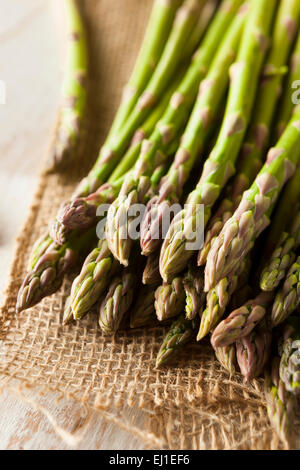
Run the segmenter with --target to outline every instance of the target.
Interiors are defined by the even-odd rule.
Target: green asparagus
[[[163,280],[167,281],[183,270],[194,253],[188,246],[195,241],[199,231],[199,227],[195,230],[197,219],[204,204],[204,226],[210,217],[211,209],[220,194],[221,190],[235,171],[234,165],[243,141],[250,118],[259,77],[268,43],[269,32],[277,1],[253,0],[251,4],[251,11],[243,35],[236,64],[231,67],[231,83],[227,105],[222,127],[215,146],[204,166],[203,172],[197,187],[190,195],[187,201],[188,208],[183,210],[174,218],[162,247],[160,259],[160,270]]]
[[[132,270],[125,269],[121,271],[121,275],[117,275],[111,282],[107,294],[100,307],[99,320],[99,324],[101,329],[105,335],[111,335],[115,334],[119,327],[122,320],[129,309],[132,303],[134,295],[134,291],[136,284],[136,276]]]
[[[280,378],[284,383],[287,391],[299,396],[300,390],[300,320],[296,317],[291,317],[289,320],[284,333],[284,341],[282,347],[282,351],[280,363]]]
[[[54,146],[47,164],[47,170],[52,171],[70,164],[74,158],[83,134],[83,123],[86,109],[88,77],[88,50],[85,29],[76,0],[64,0],[65,7],[67,18],[68,42],[67,49],[67,57],[64,74],[63,85],[63,102],[60,110],[57,134]]]

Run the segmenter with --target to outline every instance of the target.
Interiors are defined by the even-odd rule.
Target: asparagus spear
[[[66,300],[64,308],[63,319],[62,321],[63,325],[66,325],[70,323],[74,320],[72,308],[71,303],[71,298],[69,295]]]
[[[109,137],[115,136],[124,124],[129,116],[150,79],[158,63],[168,39],[178,7],[182,4],[182,0],[173,0],[169,1],[161,0],[154,0],[152,9],[145,35],[134,69],[128,82],[124,89],[122,100],[110,130]]]
[[[181,315],[172,325],[163,342],[158,353],[156,360],[156,367],[159,367],[163,364],[170,360],[174,353],[178,353],[181,347],[193,339],[194,333],[196,320],[187,320],[184,315]]]
[[[117,133],[117,135],[112,135],[106,142],[102,148],[96,164],[87,177],[83,182],[78,189],[77,196],[84,196],[96,190],[103,183],[120,160],[135,132],[159,100],[169,83],[182,59],[184,51],[184,46],[190,35],[197,21],[200,9],[202,3],[197,0],[185,0],[182,6],[178,9],[170,35],[159,61],[145,89],[132,110]]]
[[[114,257],[109,249],[108,244],[106,240],[100,239],[96,248],[89,254],[84,263],[81,272],[78,277],[74,280],[71,291],[72,307],[75,319],[80,319],[86,311],[88,311],[98,300],[107,287],[112,277],[120,267],[119,263]],[[159,168],[153,173],[151,181],[155,184],[156,180],[161,178],[161,169]]]
[[[205,287],[207,291],[216,285],[220,280],[236,270],[242,260],[252,248],[256,239],[270,223],[270,217],[276,201],[284,185],[293,174],[300,158],[300,108],[294,115],[285,131],[276,146],[269,151],[266,163],[256,178],[250,189],[244,193],[241,203],[232,218],[228,220],[212,247],[208,256],[205,272]]]
[[[202,316],[197,340],[199,341],[205,337],[219,322],[223,316],[229,303],[231,296],[236,290],[240,282],[244,283],[244,279],[248,277],[251,264],[249,260],[245,260],[241,265],[239,271],[234,275],[223,279],[218,283],[216,287],[210,290],[207,295],[207,305]]]
[[[276,295],[272,309],[272,325],[277,326],[289,317],[298,307],[300,303],[300,257],[298,257],[295,263],[291,267],[287,275],[283,285],[280,289]]]
[[[185,308],[186,318],[189,320],[193,320],[197,315],[201,316],[206,296],[204,292],[204,271],[196,267],[194,263],[190,262],[187,272],[183,278],[183,285],[185,292],[185,301],[186,305]]]
[[[285,276],[287,271],[295,259],[295,251],[299,247],[300,241],[300,213],[299,209],[300,193],[299,179],[300,177],[300,166],[296,171],[292,179],[288,182],[278,205],[273,219],[269,237],[267,242],[272,251],[261,275],[260,283],[261,289],[265,291],[270,290],[274,290]]]
[[[299,396],[300,390],[300,363],[299,359],[300,355],[300,320],[296,317],[291,317],[289,320],[284,332],[284,338],[280,363],[280,378],[284,383],[287,391]]]
[[[262,291],[269,292],[270,295],[266,297],[260,293],[256,298],[254,305],[256,311],[267,312],[266,306],[268,308],[273,301],[275,296],[275,291],[280,279],[284,278],[295,257],[291,249],[297,245],[291,233],[290,238],[287,233],[283,231],[286,225],[286,221],[294,217],[295,211],[295,204],[299,198],[298,178],[297,171],[292,179],[288,184],[281,199],[277,207],[267,239],[263,249],[263,257],[261,283]],[[235,328],[235,322],[238,321],[239,315],[243,315],[248,309],[252,316],[252,300],[251,300],[241,307],[236,309],[232,314],[234,319],[233,326],[229,326],[229,329]],[[227,277],[225,278],[219,283],[228,283]],[[223,333],[228,336],[227,324]],[[215,288],[209,291],[208,298],[215,290]],[[298,226],[297,219],[292,225]],[[247,321],[247,329],[252,323]],[[270,266],[274,270],[270,274]],[[263,304],[259,303],[262,298]],[[267,305],[264,304],[267,298]],[[276,248],[272,255],[275,246]],[[240,273],[237,273],[238,278]],[[251,327],[254,327],[254,322]],[[221,330],[224,327],[220,326]]]
[[[271,423],[279,437],[285,442],[289,442],[292,434],[296,405],[295,397],[289,392],[285,388],[284,384],[279,376],[279,358],[275,357],[273,360],[271,370],[266,376],[265,381],[265,396],[267,404],[268,415]]]
[[[183,270],[195,251],[187,249],[188,245],[196,241],[199,229],[195,231],[197,220],[204,204],[204,226],[210,217],[212,206],[220,195],[221,190],[235,170],[234,165],[241,147],[250,118],[258,81],[266,49],[271,22],[276,5],[276,1],[254,0],[251,4],[251,10],[247,24],[245,28],[236,63],[231,69],[231,83],[226,110],[221,130],[215,146],[204,166],[203,172],[197,187],[189,196],[187,202],[188,208],[183,210],[174,218],[162,247],[160,259],[160,272],[165,282]]]
[[[105,335],[112,335],[116,333],[122,320],[132,304],[136,282],[136,276],[132,270],[124,269],[121,274],[116,276],[111,282],[107,294],[100,307],[99,324],[101,329]]]
[[[260,376],[262,373],[269,359],[271,352],[271,344],[272,336],[270,324],[264,319],[248,336],[244,337],[236,342],[237,360],[242,374],[246,383],[252,379]]]
[[[61,286],[65,275],[73,269],[78,262],[80,254],[82,254],[95,237],[94,230],[85,233],[83,236],[79,237],[74,236],[69,242],[62,246],[51,244],[48,248],[35,264],[33,268],[26,276],[19,290],[17,301],[16,309],[18,313],[31,307],[40,302],[43,298],[52,294],[58,290]]]
[[[215,348],[215,353],[216,357],[224,369],[228,371],[231,376],[235,374],[236,370],[236,348],[235,344],[233,344],[225,347]]]
[[[64,4],[66,12],[67,20],[68,41],[67,48],[67,57],[64,74],[63,85],[63,102],[60,111],[56,143],[50,155],[50,159],[47,163],[47,171],[53,171],[72,162],[78,148],[79,142],[83,132],[83,120],[85,115],[87,95],[88,63],[88,55],[85,29],[76,0],[64,0]]]
[[[102,204],[109,201],[105,201],[105,194],[110,189],[116,197],[124,181],[125,174],[133,167],[140,153],[142,142],[146,137],[149,137],[155,126],[163,114],[167,106],[178,81],[177,79],[165,94],[162,99],[139,129],[135,132],[131,145],[122,160],[112,173],[107,183],[98,188],[96,192],[85,197],[75,198],[62,204],[57,215],[55,220],[52,225],[51,235],[57,243],[63,244],[72,231],[76,229],[84,229],[97,223],[97,208]]]
[[[151,286],[146,285],[141,287],[136,303],[131,310],[130,315],[130,328],[139,328],[151,324],[155,324],[157,321],[154,305],[155,299],[155,293],[156,287],[151,285]]]
[[[219,0],[211,0],[204,2],[201,13],[199,17],[198,21],[194,29],[191,34],[186,46],[184,56],[188,58],[195,52],[208,28],[211,21],[215,13],[218,6]]]
[[[266,292],[260,292],[258,296],[230,314],[230,315],[217,326],[212,335],[211,342],[214,348],[229,345],[236,341],[249,335],[259,322],[265,317],[273,299],[273,293]]]
[[[160,274],[159,271],[159,259],[158,255],[155,253],[151,255],[147,258],[147,260],[146,265],[143,272],[142,282],[146,285],[156,285],[160,284],[161,280]]]
[[[171,284],[164,283],[163,285],[158,287],[155,293],[155,309],[158,320],[161,321],[178,316],[178,315],[184,311],[185,301],[185,292],[182,278],[178,277],[173,280]]]
[[[294,234],[294,233],[283,232],[278,244],[275,250],[272,254],[270,261],[264,270],[261,276],[261,280],[260,285],[262,290],[266,291],[270,291],[275,289],[279,285],[281,281],[285,276],[287,271],[295,259],[295,254],[293,248],[295,248],[295,243],[296,239],[299,235],[299,233]],[[300,212],[296,215],[297,232],[299,232],[300,226]]]
[[[202,80],[217,48],[218,42],[228,27],[241,2],[237,0],[223,2],[207,33],[203,42],[197,51],[189,68],[182,81],[172,97],[164,115],[149,139],[143,142],[140,158],[137,161],[135,170],[132,176],[126,179],[118,198],[110,208],[107,226],[107,239],[111,250],[123,265],[127,265],[129,256],[132,246],[132,241],[130,237],[131,222],[132,218],[126,214],[133,203],[146,203],[145,196],[149,182],[149,177],[155,166],[164,159],[163,153],[165,146],[170,144],[177,135],[179,129],[186,119],[187,114],[196,96],[200,81]],[[122,222],[126,218],[126,223]]]
[[[278,123],[276,127],[276,136],[279,138],[284,131],[290,119],[294,106],[292,98],[292,95],[294,91],[293,86],[294,82],[299,79],[300,73],[300,33],[291,58],[290,65],[290,72],[284,87],[285,92],[282,97],[278,107]]]
[[[283,78],[282,70],[287,62],[290,50],[299,24],[300,10],[300,3],[296,0],[289,0],[280,4],[276,18],[272,40],[272,45],[266,61],[250,127],[243,145],[240,159],[237,166],[237,174],[227,193],[226,198],[221,202],[220,206],[208,227],[206,233],[204,247],[200,250],[198,261],[200,265],[205,265],[208,254],[214,240],[219,234],[223,226],[232,215],[240,202],[243,192],[249,188],[261,167],[269,137],[275,109],[278,99],[278,92],[281,86]],[[288,120],[291,116],[292,111],[291,106]]]
[[[165,234],[161,232],[165,212],[169,213],[171,205],[178,202],[182,194],[184,184],[188,179],[191,171],[196,163],[196,159],[200,159],[204,145],[209,135],[214,117],[223,101],[229,80],[229,69],[235,58],[245,21],[246,12],[243,8],[241,13],[236,18],[221,44],[208,72],[206,79],[201,83],[198,96],[173,163],[168,173],[161,183],[159,193],[148,204],[148,209],[141,230],[141,245],[142,253],[147,256],[158,249]]]
[[[74,318],[78,320],[95,304],[108,285],[112,276],[116,273],[119,268],[119,265],[112,255],[107,245],[106,240],[99,240],[97,247],[88,255],[83,265],[80,273],[73,282],[71,292],[71,299]]]

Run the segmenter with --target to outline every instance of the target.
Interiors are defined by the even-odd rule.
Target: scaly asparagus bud
[[[120,276],[116,276],[111,282],[107,294],[100,307],[99,322],[100,327],[105,335],[112,335],[116,333],[124,316],[128,311],[132,303],[134,294],[134,289],[136,285],[136,276],[132,270],[124,269]]]
[[[155,308],[157,317],[159,321],[161,321],[177,316],[183,312],[185,303],[185,291],[183,285],[183,279],[179,277],[173,280],[171,284],[164,283],[162,286],[158,287],[155,293]]]

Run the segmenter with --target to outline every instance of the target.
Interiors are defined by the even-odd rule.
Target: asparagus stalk
[[[283,232],[276,249],[272,254],[270,261],[263,271],[261,278],[260,286],[263,291],[271,291],[275,289],[279,285],[281,281],[285,276],[287,271],[295,259],[295,255],[293,249],[295,246],[295,238],[293,233],[290,234],[286,232]],[[296,222],[300,230],[300,213],[298,212]],[[298,235],[296,233],[296,238]]]
[[[298,396],[300,392],[300,363],[299,359],[300,355],[300,323],[299,318],[295,317],[294,318],[290,318],[284,332],[284,338],[280,363],[280,379],[284,382],[286,390]]]
[[[69,165],[72,161],[78,149],[79,141],[83,133],[83,122],[86,108],[87,92],[88,66],[88,53],[85,29],[76,0],[64,0],[64,4],[67,18],[67,30],[68,34],[67,55],[62,89],[63,101],[60,111],[56,142],[47,164],[47,171],[53,171],[63,166]]]
[[[198,342],[202,339],[211,331],[212,331],[219,322],[223,316],[229,303],[231,296],[236,290],[240,282],[244,282],[245,278],[247,278],[249,274],[251,264],[249,260],[245,260],[241,265],[239,271],[234,275],[223,279],[218,283],[216,287],[210,290],[207,295],[207,306],[203,313],[197,338]]]
[[[163,342],[158,353],[156,360],[156,367],[159,367],[169,361],[172,356],[176,353],[187,343],[192,340],[194,335],[195,325],[196,320],[187,320],[184,315],[181,315],[172,325]]]
[[[292,98],[292,95],[294,91],[293,86],[294,82],[299,79],[300,73],[300,33],[291,58],[290,65],[290,72],[284,87],[285,92],[284,93],[279,104],[278,111],[278,123],[276,127],[276,135],[279,139],[286,127],[291,117],[294,106]]]
[[[77,196],[84,196],[96,190],[107,178],[111,172],[119,162],[135,132],[157,103],[168,85],[182,59],[184,50],[184,46],[190,35],[197,21],[201,4],[198,0],[185,0],[182,6],[178,9],[170,35],[159,61],[152,75],[150,80],[129,116],[125,119],[124,124],[118,131],[116,135],[112,135],[105,143],[100,152],[97,162],[87,177],[82,183],[78,189]]]
[[[236,370],[236,361],[237,363],[236,354],[236,348],[235,344],[233,344],[225,347],[215,348],[215,353],[216,357],[224,369],[228,371],[231,376],[235,374]]]
[[[271,317],[273,327],[279,325],[285,320],[297,309],[300,304],[300,257],[298,257],[295,263],[291,267],[287,275],[283,285],[277,293],[273,304]]]
[[[265,382],[265,396],[267,403],[267,410],[270,421],[280,439],[287,443],[289,442],[291,438],[296,406],[295,397],[285,389],[284,383],[282,381],[279,376],[279,358],[275,357],[272,363],[271,371],[266,375]]]
[[[244,379],[245,383],[247,383],[254,378],[258,377],[262,374],[271,354],[271,342],[272,338],[271,327],[268,322],[264,319],[248,336],[244,337],[236,342],[237,361]]]
[[[112,255],[108,247],[106,240],[99,240],[97,247],[88,255],[83,265],[80,273],[73,282],[71,292],[71,299],[73,314],[75,319],[78,320],[96,303],[109,284],[112,277],[117,271],[119,269],[119,265]]]
[[[295,259],[295,252],[299,246],[300,242],[300,213],[299,209],[300,193],[299,181],[300,175],[300,166],[296,171],[292,179],[288,182],[275,212],[268,240],[268,244],[271,249],[271,253],[268,260],[265,264],[264,269],[261,275],[260,284],[262,290],[267,291],[274,290],[285,276],[287,271]]]
[[[155,293],[155,309],[157,317],[159,321],[163,321],[170,318],[176,317],[184,311],[185,301],[185,292],[182,278],[178,277],[173,280],[171,284],[164,283],[163,285],[158,287]]]
[[[246,12],[244,8],[237,16],[225,37],[212,63],[206,79],[201,83],[198,96],[173,163],[168,173],[161,183],[159,193],[148,204],[148,210],[141,228],[141,245],[142,253],[147,256],[158,249],[165,234],[161,232],[165,212],[169,213],[171,205],[178,202],[182,194],[184,184],[188,179],[191,171],[196,163],[196,159],[200,159],[206,140],[210,133],[212,122],[223,100],[229,80],[229,69],[235,58],[244,24]]]
[[[219,234],[223,226],[232,215],[240,202],[243,192],[249,188],[261,167],[266,148],[268,143],[275,109],[278,99],[278,92],[281,86],[283,78],[282,70],[287,62],[290,50],[293,44],[294,38],[299,24],[300,10],[300,3],[296,0],[289,0],[280,4],[276,18],[272,40],[272,45],[266,61],[250,127],[247,133],[245,141],[242,148],[241,157],[237,167],[237,174],[227,194],[227,197],[222,201],[220,206],[207,229],[204,246],[200,251],[198,260],[200,265],[205,265],[208,254],[214,240]],[[290,109],[289,119],[291,117],[292,109]]]
[[[271,22],[276,5],[276,1],[254,0],[251,4],[251,10],[247,24],[245,28],[236,63],[231,69],[231,83],[227,105],[222,127],[215,146],[204,166],[203,172],[197,187],[189,196],[187,202],[188,208],[183,210],[174,218],[162,247],[160,261],[160,270],[163,280],[167,281],[183,270],[194,253],[194,250],[187,250],[188,246],[196,241],[199,229],[194,231],[204,204],[204,226],[210,217],[211,209],[220,194],[221,190],[235,171],[234,166],[245,135],[250,118],[258,81],[266,50]]]
[[[130,237],[131,219],[125,215],[133,203],[146,203],[145,196],[149,182],[149,177],[155,166],[164,159],[163,151],[177,135],[180,128],[185,121],[189,110],[196,96],[200,81],[204,78],[209,65],[218,46],[218,42],[228,27],[241,2],[237,0],[228,0],[223,2],[202,44],[197,51],[189,68],[179,86],[173,95],[162,119],[149,139],[143,142],[141,154],[132,177],[125,180],[119,197],[110,208],[107,226],[107,238],[111,250],[119,261],[126,266],[133,243]],[[122,223],[125,216],[126,222]]]
[[[130,328],[140,328],[147,325],[151,324],[155,324],[157,321],[154,305],[155,299],[155,286],[150,286],[146,285],[141,287],[136,303],[131,310],[130,315]]]
[[[255,299],[251,300],[243,306],[233,312],[215,328],[211,338],[211,342],[214,348],[226,346],[233,343],[238,340],[247,336],[251,333],[256,326],[266,315],[269,308],[272,303],[274,294],[270,293],[260,292],[258,296]]]
[[[101,329],[105,335],[111,335],[115,334],[119,327],[122,320],[132,304],[136,282],[136,276],[132,270],[124,269],[119,277],[118,274],[111,282],[107,294],[100,307],[99,324]]]
[[[71,291],[72,307],[75,319],[80,319],[98,300],[107,287],[112,277],[120,267],[119,263],[114,257],[109,249],[108,244],[106,240],[100,239],[97,247],[89,254],[84,263],[81,272],[78,277],[74,280]],[[157,168],[153,174],[151,180],[155,186],[157,179],[160,179],[161,175],[161,169]]]
[[[124,89],[122,100],[110,130],[109,138],[116,135],[124,124],[129,116],[150,79],[159,61],[169,36],[178,7],[182,4],[182,0],[173,0],[169,1],[163,0],[155,0],[153,6],[143,42],[133,71],[129,80]]]
[[[95,237],[94,231],[90,231],[79,237],[74,236],[69,242],[62,246],[51,244],[47,250],[43,254],[36,263],[33,268],[26,276],[19,290],[17,301],[16,309],[18,313],[31,307],[40,302],[43,298],[52,294],[61,287],[64,277],[68,272],[72,271],[78,262],[80,256]]]
[[[165,110],[168,104],[177,83],[176,81],[165,94],[161,101],[152,112],[140,128],[136,132],[134,136],[130,147],[120,163],[115,169],[106,183],[96,190],[97,191],[85,197],[75,198],[62,204],[52,225],[51,234],[53,238],[56,242],[61,244],[65,242],[73,230],[78,229],[83,230],[97,223],[97,209],[101,204],[111,202],[117,196],[124,181],[125,174],[133,167],[139,155],[143,139],[149,136]],[[107,196],[111,196],[110,200],[106,199]]]
[[[205,273],[205,287],[207,291],[216,285],[220,280],[236,270],[238,266],[253,246],[256,239],[270,223],[270,217],[276,201],[284,185],[294,173],[300,157],[300,108],[294,115],[288,126],[276,146],[269,151],[267,160],[250,189],[244,193],[242,200],[232,218],[228,220],[217,239],[216,239],[208,256]]]
[[[210,0],[205,2],[204,2],[200,16],[198,21],[195,27],[190,36],[187,44],[185,50],[184,56],[188,58],[195,52],[208,28],[209,25],[217,9],[219,0]]]
[[[193,320],[197,315],[201,316],[206,296],[204,292],[204,271],[198,268],[190,261],[187,272],[183,278],[183,285],[185,292],[185,304],[186,302],[185,308],[186,318],[189,320]]]

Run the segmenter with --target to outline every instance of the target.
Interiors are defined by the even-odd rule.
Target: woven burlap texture
[[[155,370],[155,357],[165,332],[165,328],[149,328],[120,332],[113,338],[103,337],[97,325],[97,318],[90,314],[79,323],[63,327],[61,321],[64,304],[70,288],[70,280],[66,280],[62,288],[57,294],[45,299],[36,307],[16,316],[15,309],[17,292],[26,271],[26,266],[33,243],[47,228],[61,202],[70,195],[76,183],[95,159],[107,132],[121,95],[122,89],[131,70],[141,42],[153,0],[85,0],[81,2],[88,29],[91,49],[91,70],[89,116],[84,147],[76,168],[64,175],[42,175],[25,225],[19,236],[3,308],[0,312],[0,328],[1,350],[0,376],[8,387],[25,387],[41,391],[51,391],[85,404],[87,408],[98,410],[103,416],[138,435],[151,447],[163,449],[279,449],[281,445],[269,425],[260,381],[255,381],[249,386],[245,386],[240,377],[230,378],[215,360],[209,344],[194,344],[187,346],[176,364],[161,370]]]

